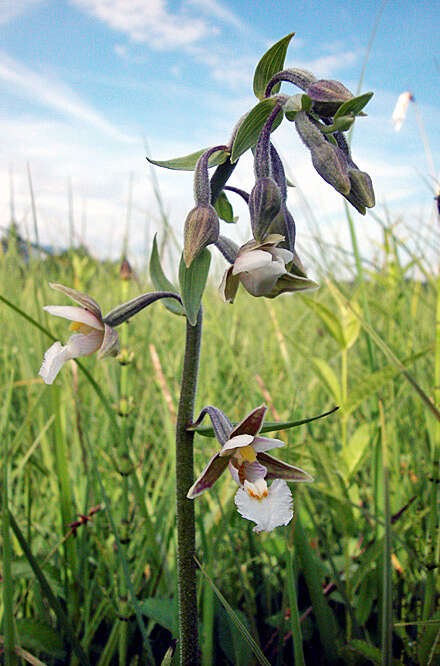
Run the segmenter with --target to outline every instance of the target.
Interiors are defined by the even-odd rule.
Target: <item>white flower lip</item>
[[[245,487],[238,489],[235,498],[235,503],[238,511],[243,517],[256,523],[253,529],[257,533],[262,531],[269,532],[275,528],[289,523],[293,516],[293,499],[290,490],[285,481],[277,479],[272,482],[266,497],[259,498],[251,496]]]

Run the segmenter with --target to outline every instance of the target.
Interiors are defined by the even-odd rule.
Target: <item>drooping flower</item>
[[[397,102],[392,115],[392,120],[394,128],[397,133],[401,128],[405,119],[408,110],[409,102],[414,100],[414,97],[412,93],[407,91],[400,94],[398,98]]]
[[[70,330],[74,332],[64,347],[58,340],[45,353],[39,373],[46,384],[52,384],[64,363],[71,359],[89,355],[98,352],[99,358],[118,355],[119,349],[119,342],[118,333],[108,324],[104,323],[100,307],[92,298],[75,290],[71,289],[60,284],[50,283],[51,287],[65,294],[81,306],[46,306],[42,308],[53,315],[65,318],[71,321]]]
[[[235,428],[221,411],[214,407],[205,407],[194,425],[198,425],[206,413],[210,416],[217,439],[221,445],[221,449],[212,457],[203,471],[188,492],[187,497],[193,500],[214,484],[227,467],[239,487],[235,496],[235,503],[239,512],[243,517],[256,523],[255,532],[270,531],[276,527],[288,524],[293,516],[293,499],[286,482],[309,482],[314,480],[306,471],[281,461],[266,453],[269,449],[285,446],[281,440],[259,436],[267,409],[265,405],[261,405],[248,414]],[[269,487],[266,481],[272,479],[272,483]]]
[[[317,284],[306,277],[295,274],[289,271],[294,262],[294,254],[289,250],[277,247],[284,237],[278,234],[269,234],[262,243],[252,240],[241,247],[233,264],[225,272],[220,288],[224,301],[232,303],[236,295],[240,282],[251,295],[258,297],[264,296],[271,298],[275,297],[282,293],[287,292],[301,291],[316,288]]]

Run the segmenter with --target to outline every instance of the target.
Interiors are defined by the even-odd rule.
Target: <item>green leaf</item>
[[[176,616],[176,603],[174,599],[151,597],[140,602],[140,608],[142,613],[159,624],[161,626],[167,629],[172,633],[173,637],[177,637]]]
[[[359,115],[362,110],[370,100],[374,93],[372,92],[368,92],[356,97],[350,99],[343,103],[338,109],[334,117],[334,121],[335,120],[340,117],[347,116],[354,116]]]
[[[164,272],[161,265],[160,260],[157,243],[157,234],[154,236],[149,265],[150,275],[155,288],[160,291],[170,291],[178,294],[177,288],[169,281]],[[167,309],[175,314],[184,315],[184,309],[178,302],[171,298],[169,299],[164,299],[163,303]]]
[[[342,399],[341,396],[341,389],[339,381],[334,371],[325,360],[317,357],[312,357],[310,360],[324,385],[329,393],[336,402],[340,403]]]
[[[303,296],[302,301],[317,314],[330,334],[342,349],[346,347],[346,343],[342,326],[340,321],[336,315],[327,307],[318,301]]]
[[[32,651],[42,651],[56,658],[63,660],[65,656],[64,644],[61,635],[50,626],[29,618],[23,618],[16,621],[17,630],[19,635],[19,642],[22,647]]]
[[[181,296],[187,318],[192,327],[196,325],[202,297],[208,275],[211,258],[210,252],[205,248],[192,262],[189,268],[187,268],[182,255],[179,268],[179,279],[181,290]]]
[[[264,125],[277,103],[276,99],[269,98],[260,102],[250,111],[241,124],[235,137],[231,153],[231,163],[236,162],[242,154],[257,143],[258,137]],[[272,132],[280,125],[283,118],[283,112],[280,110],[272,125]]]
[[[253,85],[253,89],[256,96],[260,100],[264,98],[264,94],[268,83],[273,76],[283,69],[287,49],[291,40],[295,33],[292,32],[273,45],[262,57],[257,65],[254,75]],[[278,84],[272,89],[272,93],[276,93],[279,90],[280,84]]]
[[[325,654],[325,663],[333,664],[337,662],[337,638],[338,630],[336,620],[332,610],[322,592],[323,586],[323,580],[321,575],[320,560],[311,546],[302,526],[302,522],[297,511],[294,532],[294,544],[300,567],[303,573],[310,597],[314,615],[317,623],[321,641]]]
[[[214,204],[214,207],[217,212],[218,216],[223,220],[228,223],[233,223],[237,220],[234,218],[232,206],[223,190],[219,195]]]
[[[346,646],[344,646],[343,650],[349,652],[349,651],[358,653],[367,659],[375,665],[380,666],[382,663],[381,655],[381,651],[375,646],[365,641],[359,639],[351,640],[351,643]]]
[[[354,473],[367,449],[367,447],[370,443],[373,435],[373,425],[370,423],[362,423],[355,431],[351,437],[346,447],[342,452],[348,471],[349,477]]]
[[[181,157],[160,161],[147,158],[150,163],[160,167],[167,168],[173,170],[194,171],[198,158],[209,148],[205,148],[191,154]],[[225,151],[219,151],[210,156],[208,163],[208,167],[216,166],[223,163],[227,160],[229,154]]]
[[[323,418],[333,413],[339,409],[337,405],[331,409],[331,410],[313,417],[311,417],[299,420],[294,420],[282,422],[274,422],[266,421],[260,431],[260,434],[268,432],[272,432],[289,429]],[[214,437],[215,435],[212,426],[208,426],[198,425],[199,426],[187,428],[188,430],[192,430],[205,437]],[[238,425],[235,422],[233,426]]]

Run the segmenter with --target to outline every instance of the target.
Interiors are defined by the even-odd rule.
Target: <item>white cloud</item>
[[[147,43],[156,50],[175,49],[194,43],[209,35],[213,31],[205,21],[189,15],[184,10],[174,14],[168,11],[166,0],[69,0],[72,4],[92,15],[105,23],[113,29],[127,34],[133,42]]]
[[[84,101],[70,88],[62,82],[41,75],[24,66],[0,50],[0,80],[7,84],[8,93],[12,91],[29,99],[33,104],[37,103],[56,110],[69,117],[73,117],[82,122],[92,126],[120,141],[132,141],[131,137],[126,135],[108,121],[99,113]]]
[[[203,12],[234,28],[239,32],[248,34],[252,32],[249,25],[243,22],[240,17],[224,5],[216,0],[188,0],[188,3]]]
[[[359,59],[359,53],[352,51],[340,52],[320,57],[307,61],[302,61],[298,59],[295,66],[311,71],[318,78],[327,78],[335,75],[339,72],[354,65]]]

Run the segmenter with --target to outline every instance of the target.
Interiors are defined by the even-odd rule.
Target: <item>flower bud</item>
[[[279,247],[287,249],[294,253],[295,237],[296,233],[295,224],[293,217],[287,208],[285,203],[282,203],[279,213],[273,219],[268,231],[269,235],[277,234],[284,237],[284,240],[279,243]]]
[[[128,417],[134,407],[134,401],[132,396],[127,397],[121,397],[117,406],[117,412],[120,417]]]
[[[346,198],[361,214],[365,215],[366,211],[366,207],[371,209],[375,204],[375,197],[371,179],[367,173],[355,168],[349,168],[348,172],[351,186],[350,191]]]
[[[118,360],[120,365],[123,366],[127,366],[131,364],[133,362],[134,358],[134,352],[127,349],[128,348],[123,348],[118,355],[117,360]]]
[[[312,162],[316,170],[321,176],[325,180],[339,192],[346,195],[350,192],[350,182],[348,174],[348,163],[343,151],[338,147],[327,141],[319,129],[309,118],[305,112],[299,112],[295,119],[295,126],[300,136],[303,141],[311,151]]]
[[[324,180],[334,187],[339,192],[345,195],[350,192],[350,180],[347,171],[347,165],[342,152],[330,143],[325,141],[318,146],[312,147],[311,152],[312,162],[315,169],[321,176]]]
[[[184,248],[183,255],[186,266],[189,267],[196,256],[208,245],[217,241],[219,236],[219,221],[217,213],[212,205],[198,205],[191,210],[186,218],[184,232]]]
[[[262,241],[267,234],[268,230],[273,219],[278,213],[282,202],[280,189],[273,179],[268,177],[258,179],[250,194],[249,201],[249,209],[252,229],[254,237],[257,241]]]
[[[129,262],[126,258],[124,258],[121,264],[120,269],[120,278],[123,280],[129,280],[133,278],[134,274],[133,270]]]
[[[353,97],[352,93],[341,83],[335,80],[320,80],[311,84],[307,89],[307,95],[312,99],[314,112],[323,117],[329,117],[333,116],[341,105]]]

